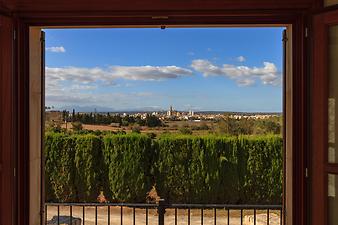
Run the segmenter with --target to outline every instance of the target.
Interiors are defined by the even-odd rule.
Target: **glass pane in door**
[[[324,0],[324,6],[330,6],[337,5],[338,4],[338,0]]]
[[[336,143],[338,140],[338,121],[337,117],[338,109],[338,26],[329,26],[329,56],[328,60],[329,68],[329,88],[328,111],[328,163],[338,163],[338,153],[337,149],[338,147]]]
[[[332,174],[328,174],[328,214],[329,218],[328,219],[329,225],[338,225],[338,175]]]
[[[338,141],[338,90],[338,26],[330,26],[328,31],[329,36],[328,51],[329,49],[328,62],[329,67],[328,70],[329,93],[328,106],[328,163],[335,164],[338,168],[338,145],[336,144]],[[330,173],[328,175],[328,225],[338,225],[338,175]]]

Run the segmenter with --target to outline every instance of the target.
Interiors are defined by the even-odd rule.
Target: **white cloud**
[[[184,76],[188,76],[192,75],[192,71],[187,69],[175,66],[114,66],[110,67],[110,72],[114,78],[121,78],[129,80],[158,80],[178,78]]]
[[[103,69],[99,68],[100,67],[91,68],[69,67],[62,67],[56,68],[46,67],[46,79],[61,81],[72,81],[82,83],[89,83],[94,82],[100,80],[104,80],[106,81],[111,80],[111,74]]]
[[[106,83],[113,84],[115,80],[119,78],[129,80],[145,80],[152,81],[168,79],[173,79],[178,78],[184,76],[188,76],[192,75],[192,71],[190,70],[175,66],[112,66],[106,69],[104,68],[96,67],[92,68],[70,67],[62,67],[56,68],[46,67],[46,78],[50,80],[59,81],[70,81],[77,82],[83,84],[91,83],[93,82],[102,81]]]
[[[255,84],[255,80],[253,79],[241,79],[237,80],[237,83],[240,87],[251,86]]]
[[[95,85],[85,85],[73,84],[75,85],[71,85],[70,89],[72,90],[81,91],[87,91],[96,90],[97,88],[97,86]]]
[[[60,103],[64,104],[71,103],[73,104],[74,103],[78,104],[83,103],[94,103],[91,96],[87,96],[82,94],[71,94],[67,92],[63,92],[65,93],[53,94],[47,94],[46,97],[46,101],[48,104],[55,103]]]
[[[238,62],[245,62],[246,60],[247,59],[243,56],[240,56],[236,58]]]
[[[133,92],[132,94],[138,97],[149,97],[153,96],[153,93],[149,92],[140,92],[136,93],[138,92]]]
[[[154,81],[158,81],[166,79],[176,79],[185,76],[192,76],[192,71],[187,69],[175,66],[112,66],[107,68],[93,67],[95,68],[67,67],[58,67],[54,68],[50,67],[46,67],[46,100],[50,103],[68,103],[95,104],[100,101],[103,104],[108,105],[114,102],[128,102],[128,99],[134,99],[138,98],[143,99],[149,97],[153,97],[153,94],[148,92],[143,92],[126,94],[110,93],[99,93],[95,91],[103,87],[112,86],[117,87],[117,79],[132,80]]]
[[[260,79],[263,84],[268,85],[279,85],[281,82],[281,78],[276,66],[272,63],[268,62],[264,62],[264,67],[259,67],[237,66],[233,65],[225,64],[221,66],[217,66],[211,63],[210,61],[202,59],[198,59],[192,61],[191,67],[197,71],[201,73],[206,77],[211,76],[223,76],[235,80],[239,86],[249,86],[254,84],[256,79]]]
[[[47,105],[59,105],[76,104],[84,106],[87,105],[98,105],[106,107],[112,107],[116,106],[123,107],[129,107],[138,104],[142,105],[148,99],[153,99],[159,96],[153,93],[134,92],[132,93],[95,93],[95,94],[87,92],[80,92],[72,90],[65,88],[65,89],[56,93],[52,93],[46,89],[46,101]]]
[[[48,47],[47,46],[46,51],[57,53],[65,53],[66,51],[64,47],[62,46],[58,46],[60,47]]]

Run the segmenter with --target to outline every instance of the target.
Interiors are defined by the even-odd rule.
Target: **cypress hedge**
[[[155,166],[156,176],[156,187],[161,197],[173,202],[199,203],[203,202],[213,203],[217,203],[221,202],[226,203],[237,201],[238,191],[238,180],[235,149],[235,138],[194,137],[192,136],[169,136],[158,139],[159,153]]]
[[[99,192],[105,185],[106,176],[102,153],[102,142],[99,137],[92,135],[71,135],[55,133],[47,133],[45,140],[45,176],[47,201],[58,201],[62,202],[79,201],[89,202],[95,200]]]
[[[281,136],[253,136],[226,137],[210,136],[200,137],[185,135],[176,135],[162,136],[158,139],[152,139],[145,135],[136,134],[99,136],[91,135],[47,133],[45,141],[46,161],[46,189],[47,201],[59,202],[70,201],[78,201],[95,202],[101,190],[109,201],[126,202],[144,202],[148,191],[154,186],[161,197],[176,203],[245,203],[276,204],[281,203],[282,185],[282,154],[283,144]]]
[[[112,135],[104,137],[104,149],[103,151],[106,165],[108,169],[109,189],[109,199],[114,201],[129,202],[144,202],[147,192],[152,188],[153,180],[151,173],[151,167],[153,163],[153,151],[152,142],[149,136],[133,134],[131,135]]]
[[[243,167],[239,176],[241,178],[240,187],[242,190],[242,202],[249,203],[256,203],[277,204],[281,203],[282,197],[283,169],[283,140],[278,136],[264,136],[262,137],[245,137],[239,138],[239,144],[240,154],[243,158],[239,160],[240,164],[239,168]]]
[[[158,146],[159,154],[155,164],[156,178],[156,186],[160,196],[172,202],[197,203],[259,203],[263,204],[274,203],[276,204],[281,202],[282,184],[282,139],[278,136],[250,137],[246,136],[240,137],[218,137],[169,136],[158,139]]]
[[[77,199],[82,201],[89,202],[97,198],[98,194],[103,188],[105,183],[104,182],[107,178],[105,173],[103,173],[105,169],[103,156],[102,151],[102,142],[99,136],[92,135],[80,135],[76,136],[75,155],[74,163],[76,175],[74,181],[75,188],[77,191],[76,195]]]
[[[76,201],[75,176],[75,168],[74,164],[75,152],[75,136],[71,136],[63,134],[55,133],[48,133],[45,138],[45,180],[46,201],[57,201],[61,202]]]

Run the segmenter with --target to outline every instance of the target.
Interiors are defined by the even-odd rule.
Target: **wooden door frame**
[[[15,129],[16,124],[14,112],[15,112],[15,103],[16,94],[14,90],[16,80],[13,75],[14,73],[14,49],[15,49],[13,37],[13,33],[15,25],[15,21],[11,17],[0,15],[0,109],[0,168],[0,224],[7,224],[11,225],[15,223],[16,192],[15,187],[16,187],[15,182],[15,152],[10,150],[15,150],[16,138],[13,134]]]
[[[313,177],[311,190],[312,202],[312,215],[312,224],[322,224],[324,220],[324,225],[328,223],[327,207],[328,203],[327,198],[328,192],[327,188],[328,180],[326,173],[333,173],[338,174],[337,167],[333,167],[332,164],[328,164],[328,105],[329,91],[328,56],[329,51],[328,44],[328,26],[334,24],[338,25],[338,8],[335,7],[330,10],[314,16],[313,21],[314,34],[313,41],[313,51],[312,64],[313,78],[312,89],[313,93],[312,102],[312,144],[312,169]]]
[[[306,62],[307,46],[305,35],[305,29],[307,22],[306,17],[300,12],[263,11],[251,12],[202,12],[181,11],[177,12],[146,12],[134,14],[131,12],[120,13],[116,16],[102,14],[93,16],[88,13],[79,13],[74,16],[63,14],[46,14],[42,15],[32,14],[18,14],[17,31],[16,68],[18,68],[15,74],[17,87],[16,91],[17,99],[13,102],[18,106],[13,116],[17,118],[18,124],[16,128],[18,147],[12,149],[17,149],[18,181],[18,224],[22,225],[29,220],[28,210],[29,206],[29,171],[27,163],[29,159],[29,100],[28,96],[29,90],[29,28],[32,26],[57,26],[61,27],[68,26],[128,26],[139,27],[143,26],[180,25],[194,26],[211,25],[234,25],[239,26],[247,24],[273,25],[276,24],[290,24],[292,27],[292,41],[293,45],[292,52],[292,87],[293,91],[292,102],[292,122],[293,126],[292,149],[294,149],[292,157],[293,172],[292,181],[293,188],[292,217],[293,225],[305,225],[307,222],[307,181],[305,177],[305,172],[308,165],[307,157],[308,141],[308,86],[309,78],[307,74],[308,70]]]

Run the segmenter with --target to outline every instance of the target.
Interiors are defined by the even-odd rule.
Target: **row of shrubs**
[[[251,136],[228,137],[209,136],[203,137],[175,135],[163,136],[157,139],[152,139],[147,136],[139,134],[113,135],[98,136],[90,134],[84,135],[75,134],[47,133],[45,140],[45,160],[46,194],[48,202],[96,202],[97,197],[102,190],[108,201],[121,202],[145,202],[147,194],[154,186],[160,197],[175,203],[227,203],[231,204],[244,203],[279,204],[282,198],[282,154],[283,144],[281,136]]]

